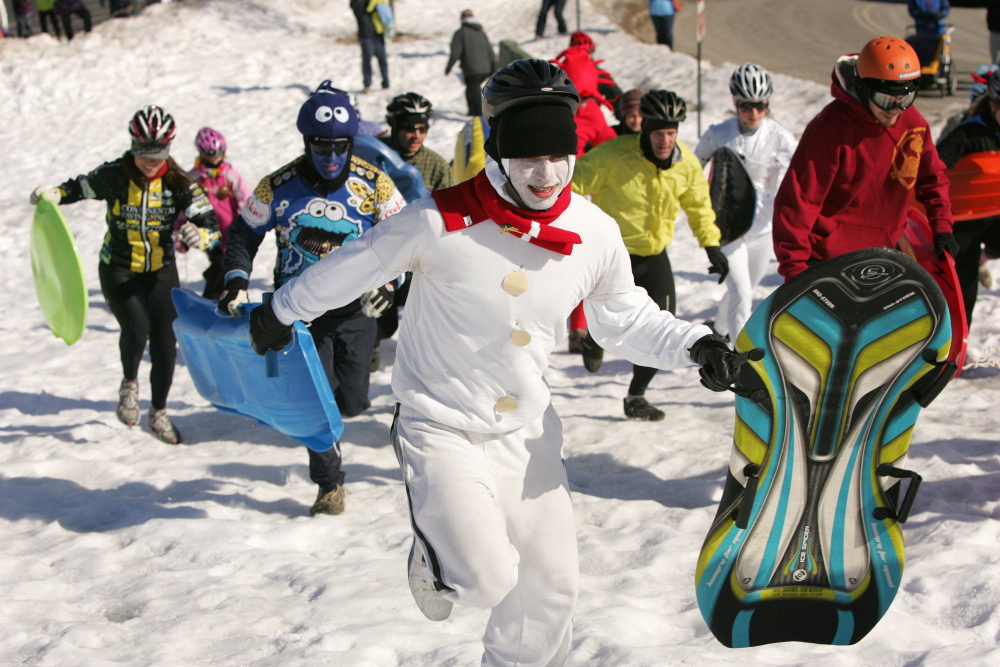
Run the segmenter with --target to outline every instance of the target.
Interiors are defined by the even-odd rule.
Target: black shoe
[[[601,367],[603,360],[604,351],[596,342],[588,332],[587,336],[582,340],[582,353],[584,366],[590,373],[596,373]]]
[[[627,418],[640,421],[662,421],[665,417],[665,413],[657,408],[648,403],[644,397],[629,397],[623,400],[624,408],[624,412]]]
[[[380,367],[380,346],[379,342],[376,342],[373,353],[373,355],[370,366],[370,371],[373,373],[378,371]]]

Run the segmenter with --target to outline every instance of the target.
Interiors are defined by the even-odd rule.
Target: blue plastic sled
[[[186,290],[173,289],[172,297],[178,316],[173,325],[179,346],[199,394],[223,412],[246,416],[289,436],[315,451],[328,451],[339,439],[343,431],[343,422],[310,333],[300,321],[295,323],[292,343],[278,354],[278,377],[267,377],[265,359],[254,352],[249,339],[249,311],[258,304],[246,304],[243,317],[219,316],[215,303]]]

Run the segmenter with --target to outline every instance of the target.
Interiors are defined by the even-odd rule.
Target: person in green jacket
[[[720,248],[721,235],[712,210],[708,184],[700,161],[689,148],[677,140],[677,127],[686,117],[686,102],[672,91],[654,90],[643,95],[638,108],[643,118],[640,134],[621,136],[598,145],[577,161],[572,181],[573,192],[592,196],[593,202],[618,222],[625,245],[630,255],[635,283],[645,289],[661,309],[676,313],[676,295],[671,267],[666,249],[673,239],[676,217],[683,208],[692,231],[707,254],[711,266],[708,272],[720,274],[720,283],[728,272],[728,263]],[[664,418],[664,412],[646,402],[643,394],[657,371],[653,368],[635,366],[624,408],[626,418],[656,422]],[[589,371],[596,372],[600,367],[604,352],[589,335],[584,342],[584,364]]]

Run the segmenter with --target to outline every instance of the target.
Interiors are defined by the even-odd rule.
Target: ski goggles
[[[761,112],[767,111],[769,107],[769,101],[756,102],[742,101],[737,103],[738,110],[744,113],[748,113],[754,110]]]
[[[325,139],[321,141],[311,140],[309,146],[312,152],[320,156],[327,156],[333,153],[343,154],[351,149],[353,142],[353,138],[349,137],[339,137],[331,139]]]
[[[901,94],[895,94],[874,90],[870,94],[869,99],[880,109],[884,111],[891,111],[897,109],[901,111],[905,110],[911,106],[916,98],[917,90],[908,91]]]

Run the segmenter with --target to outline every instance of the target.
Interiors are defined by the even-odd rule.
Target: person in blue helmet
[[[262,180],[231,227],[224,260],[225,289],[219,301],[219,310],[235,315],[248,298],[247,291],[254,258],[267,232],[274,229],[278,252],[274,269],[274,285],[276,289],[330,253],[339,249],[406,205],[404,199],[389,176],[375,166],[353,154],[353,141],[359,130],[359,117],[347,94],[325,82],[301,105],[296,125],[304,140],[304,153]],[[370,407],[368,395],[370,367],[377,331],[376,318],[392,304],[394,284],[390,283],[313,319],[309,327],[342,416],[353,417]],[[344,474],[341,468],[341,451],[339,443],[326,452],[309,451],[311,480],[320,488],[309,514],[340,514],[344,509]]]

